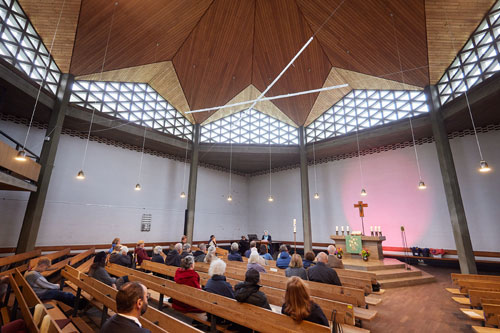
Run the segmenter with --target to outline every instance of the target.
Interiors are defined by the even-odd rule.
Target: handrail
[[[20,146],[22,149],[23,145],[23,144],[19,142],[4,132],[0,130],[0,134],[16,145],[16,150],[19,150]],[[40,157],[25,147],[24,146],[24,151],[30,154],[25,155],[33,159],[38,163],[40,162]]]

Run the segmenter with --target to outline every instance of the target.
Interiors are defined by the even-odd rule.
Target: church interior
[[[500,332],[500,176],[500,0],[0,0],[0,322],[1,332],[355,332]],[[131,301],[138,316],[123,311],[123,295],[140,285],[145,291]],[[251,285],[267,306],[241,300],[241,288]],[[210,288],[217,283],[228,287],[230,296]],[[304,291],[300,303],[295,297],[296,287]],[[189,274],[196,285],[181,282]],[[130,261],[124,265],[112,256]]]

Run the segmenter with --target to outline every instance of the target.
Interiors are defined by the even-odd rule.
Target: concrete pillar
[[[306,142],[305,130],[304,126],[300,126],[298,130],[299,130],[299,140],[300,162],[301,190],[302,212],[303,229],[304,247],[304,254],[308,251],[312,251],[312,240],[311,225],[310,202],[309,190],[308,167],[307,157]]]
[[[463,203],[453,158],[441,110],[438,92],[436,86],[427,86],[424,90],[429,108],[433,134],[435,142],[448,208],[458,256],[461,273],[466,274],[477,274],[477,270]]]
[[[40,159],[41,168],[38,183],[38,188],[36,192],[31,192],[25,214],[21,231],[16,249],[16,253],[22,253],[34,249],[38,233],[48,189],[54,164],[63,123],[71,93],[71,89],[74,79],[73,74],[63,74],[56,94],[56,100],[50,118],[46,134],[46,138],[43,144]]]
[[[191,161],[190,170],[188,193],[187,212],[187,216],[185,228],[188,243],[192,243],[193,239],[195,208],[196,200],[197,180],[199,160],[199,144],[201,135],[200,128],[200,124],[195,124],[194,127],[192,143]]]

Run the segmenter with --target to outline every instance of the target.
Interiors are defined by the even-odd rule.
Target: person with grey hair
[[[191,256],[193,255],[191,251],[191,244],[187,243],[185,243],[182,248],[181,259],[182,259],[187,256],[191,255]]]
[[[266,269],[259,263],[259,258],[260,258],[259,254],[255,251],[253,252],[252,252],[248,261],[247,268],[247,270],[254,269],[257,271],[262,273],[266,273]]]
[[[163,250],[161,246],[155,246],[153,250],[152,262],[160,263],[164,264],[165,262],[166,255],[163,252]]]
[[[195,264],[193,256],[189,255],[181,259],[181,267],[177,269],[175,273],[174,280],[177,284],[181,284],[190,286],[201,290],[200,277],[197,272],[194,271],[194,266]],[[174,299],[172,303],[173,308],[178,311],[186,313],[187,312],[205,312],[189,305],[183,303]]]
[[[202,243],[198,245],[198,250],[193,253],[193,257],[195,258],[195,262],[203,262],[207,253],[206,246],[204,243]]]
[[[227,281],[226,283],[226,277],[224,276],[226,268],[226,263],[220,259],[216,259],[211,262],[208,273],[210,277],[205,286],[205,290],[209,292],[230,298],[234,299],[234,295],[232,287]]]
[[[167,255],[165,262],[166,265],[175,266],[180,267],[181,263],[181,257],[180,255],[182,251],[182,245],[181,243],[177,243],[176,245],[175,243],[174,249],[170,250]]]
[[[132,258],[128,254],[128,249],[126,246],[122,245],[115,245],[114,250],[111,254],[109,258],[109,262],[115,264],[117,264],[126,267],[131,267],[132,263]]]
[[[309,280],[312,281],[342,286],[341,282],[335,270],[327,266],[328,261],[328,257],[325,252],[320,252],[316,257],[317,262],[315,266],[311,266],[307,271]]]
[[[336,251],[336,247],[333,245],[329,245],[328,248],[328,259],[327,266],[331,268],[337,268],[344,269],[344,266],[342,260],[337,257],[335,253]]]
[[[228,256],[228,261],[238,261],[242,262],[243,260],[241,255],[239,252],[239,247],[238,243],[234,242],[231,245],[231,250],[229,255]]]
[[[204,262],[210,264],[212,260],[216,259],[216,247],[214,246],[210,246],[206,255],[204,259]]]

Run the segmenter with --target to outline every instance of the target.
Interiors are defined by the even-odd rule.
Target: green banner
[[[361,236],[357,236],[347,235],[346,238],[346,251],[347,253],[356,254],[360,254],[362,250],[362,243]]]

